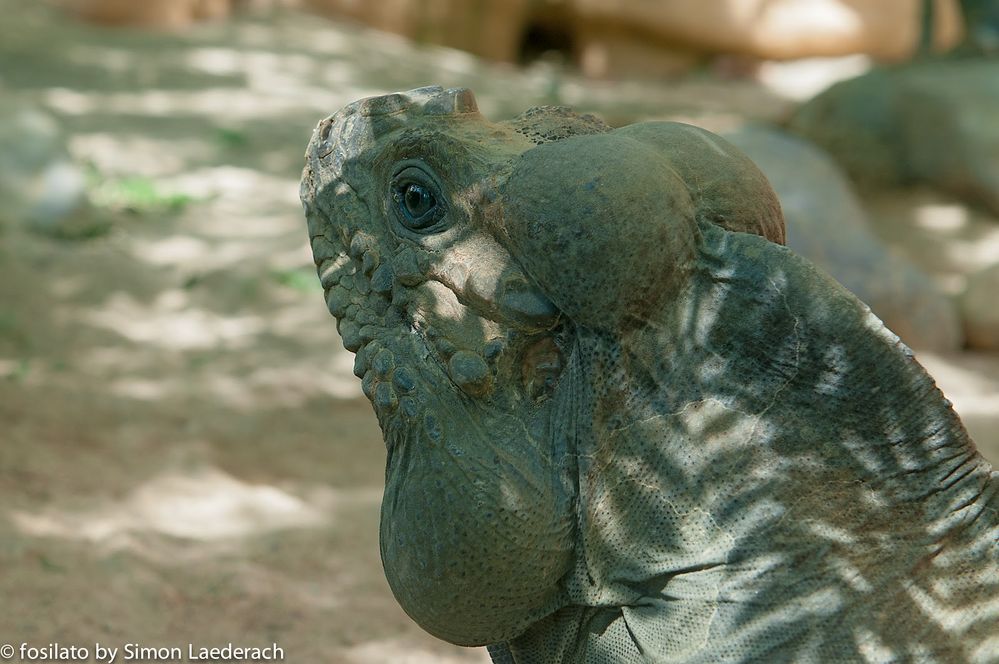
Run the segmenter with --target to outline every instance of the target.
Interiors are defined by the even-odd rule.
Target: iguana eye
[[[434,196],[427,188],[415,183],[412,183],[405,186],[402,196],[402,202],[403,210],[407,217],[415,223],[417,223],[433,211],[437,204]]]
[[[391,189],[391,195],[400,223],[409,230],[424,233],[436,231],[439,224],[445,213],[445,208],[441,199],[437,182],[421,168],[411,166],[404,169],[393,178]]]

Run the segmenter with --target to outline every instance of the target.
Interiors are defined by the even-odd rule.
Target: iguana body
[[[999,650],[999,479],[976,451],[952,409],[905,347],[851,294],[785,248],[779,205],[761,173],[733,147],[701,129],[673,123],[647,123],[611,130],[597,120],[558,109],[535,109],[507,123],[491,123],[478,114],[470,91],[426,88],[357,102],[319,124],[308,149],[302,193],[318,270],[346,347],[357,353],[356,372],[375,408],[389,450],[380,542],[386,575],[401,606],[427,631],[456,644],[488,645],[496,662],[992,661]]]

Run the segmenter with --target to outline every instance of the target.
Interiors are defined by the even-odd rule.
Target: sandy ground
[[[93,213],[111,223],[110,232],[89,240],[54,240],[8,226],[0,241],[0,644],[110,646],[264,645],[277,642],[290,662],[486,662],[484,650],[452,647],[425,634],[396,607],[381,572],[377,546],[377,518],[383,470],[383,444],[314,279],[297,193],[303,148],[316,121],[356,97],[433,83],[473,86],[487,115],[504,118],[532,104],[560,102],[601,113],[613,123],[669,114],[720,129],[744,119],[780,119],[793,103],[755,85],[698,78],[677,85],[589,84],[544,66],[524,71],[482,64],[465,53],[418,47],[393,37],[297,14],[257,15],[176,34],[109,31],[54,21],[46,10],[13,0],[0,0],[0,95],[53,113],[65,128],[73,157],[90,165],[102,203]],[[993,460],[999,456],[999,358],[964,355],[950,358],[921,356]],[[155,189],[139,195],[126,184],[138,177]]]

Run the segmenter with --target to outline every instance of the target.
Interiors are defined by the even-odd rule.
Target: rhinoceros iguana
[[[429,633],[459,645],[488,645],[494,661],[518,663],[820,661],[990,661],[999,653],[999,482],[947,402],[905,346],[849,292],[784,247],[780,206],[764,177],[749,160],[717,136],[686,124],[652,122],[611,129],[595,118],[552,107],[533,109],[506,123],[485,120],[468,90],[432,87],[357,101],[319,123],[308,147],[302,194],[314,255],[328,305],[381,425],[387,448],[386,485],[381,515],[381,556],[390,587],[406,612]]]

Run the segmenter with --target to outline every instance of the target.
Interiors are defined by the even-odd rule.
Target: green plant
[[[272,271],[271,276],[276,282],[280,284],[301,292],[314,292],[320,288],[320,282],[313,270],[304,268],[293,268],[295,269],[277,270]]]
[[[139,214],[164,213],[177,213],[198,199],[186,193],[165,191],[154,179],[144,176],[106,177],[91,164],[87,170],[89,198],[93,206],[97,209],[124,211]]]

